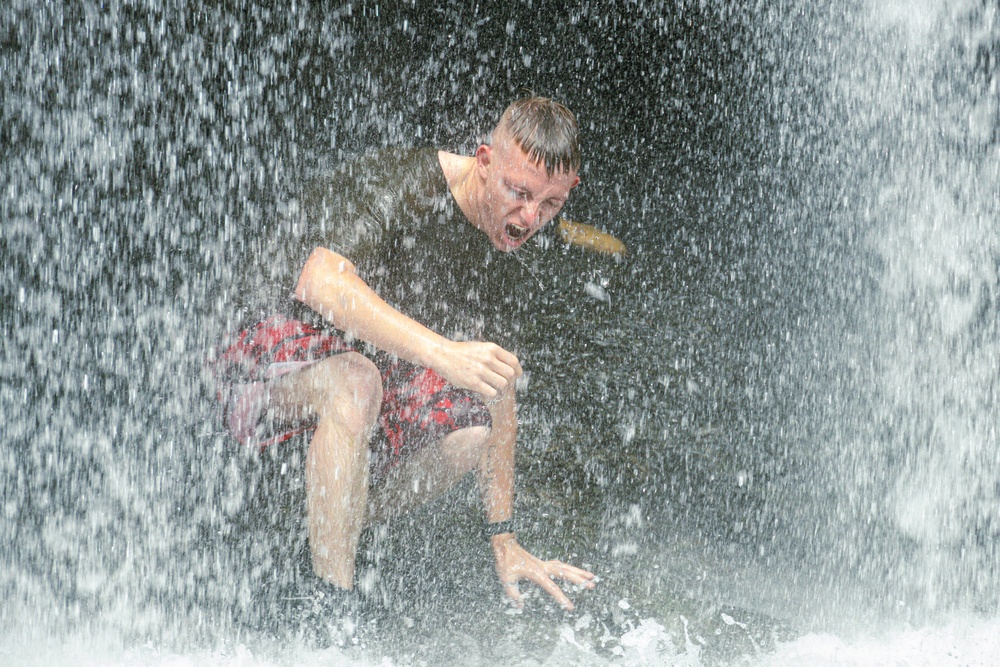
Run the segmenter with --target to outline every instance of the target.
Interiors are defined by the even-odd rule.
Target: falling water
[[[1000,11],[993,0],[812,2],[694,1],[587,3],[563,11],[544,3],[289,3],[41,3],[13,0],[0,8],[0,175],[0,378],[2,516],[0,520],[0,660],[5,664],[877,664],[995,664],[997,649],[998,436],[1000,111]],[[525,87],[563,100],[580,117],[586,164],[567,214],[603,226],[629,243],[623,263],[572,252],[550,237],[522,263],[525,309],[518,511],[530,527],[522,539],[541,554],[582,562],[602,576],[597,592],[575,592],[579,613],[564,617],[536,595],[521,615],[503,606],[476,530],[480,510],[466,486],[410,518],[366,535],[360,586],[376,604],[369,628],[355,645],[324,650],[262,632],[252,624],[254,591],[267,571],[291,567],[302,538],[286,519],[297,510],[295,475],[280,508],[259,504],[268,487],[254,455],[237,450],[218,426],[203,360],[233,322],[242,293],[264,283],[273,233],[294,234],[302,179],[318,167],[368,147],[430,144],[469,153],[500,112]]]
[[[826,109],[815,119],[838,129],[823,128],[818,170],[832,176],[807,183],[786,215],[790,225],[812,225],[791,248],[801,260],[795,269],[813,272],[813,286],[797,296],[812,302],[795,309],[797,320],[787,331],[790,353],[779,373],[806,379],[792,382],[801,391],[790,410],[796,460],[812,462],[794,473],[792,534],[814,549],[811,576],[844,586],[845,577],[861,584],[866,605],[910,622],[943,607],[995,611],[998,581],[996,567],[997,355],[1000,351],[996,312],[1000,242],[997,231],[998,152],[997,7],[990,3],[891,3],[867,9],[851,20],[868,49],[837,49],[817,92]]]

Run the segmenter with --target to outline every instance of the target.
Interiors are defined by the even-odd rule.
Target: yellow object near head
[[[616,256],[624,256],[627,251],[625,244],[613,235],[602,231],[593,226],[560,218],[558,222],[558,233],[561,240],[565,243],[594,252]]]

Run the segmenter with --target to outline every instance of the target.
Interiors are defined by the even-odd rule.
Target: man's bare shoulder
[[[475,161],[474,157],[455,154],[440,149],[437,154],[441,168],[447,181],[450,186],[459,181],[467,174]]]

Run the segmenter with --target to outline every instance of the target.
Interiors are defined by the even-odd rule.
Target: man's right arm
[[[357,275],[354,265],[345,257],[329,249],[317,247],[310,255],[303,268],[294,292],[295,298],[319,313],[340,330],[414,364],[434,369],[454,385],[475,391],[490,399],[523,372],[515,355],[492,343],[478,342],[454,342],[438,334],[396,310],[383,300]]]

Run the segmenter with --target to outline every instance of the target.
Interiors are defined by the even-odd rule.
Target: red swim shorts
[[[212,369],[218,385],[224,425],[242,445],[263,449],[315,428],[315,422],[287,423],[276,424],[266,418],[267,383],[275,378],[304,368],[330,356],[357,349],[335,334],[301,321],[277,315],[260,321],[230,337],[221,347]],[[380,428],[372,454],[372,480],[378,481],[405,457],[459,429],[475,426],[491,426],[491,419],[487,406],[476,393],[452,386],[435,371],[398,360],[377,360],[383,384],[383,398],[379,419]]]

